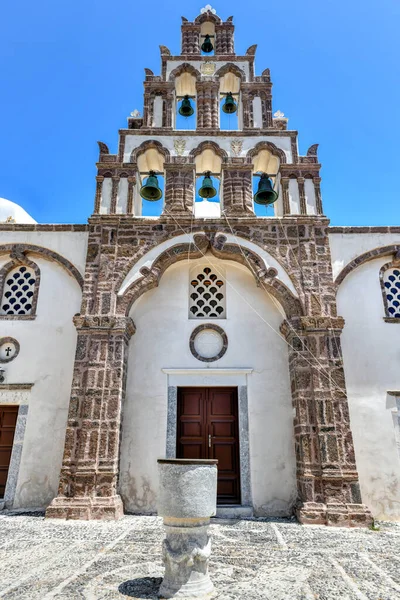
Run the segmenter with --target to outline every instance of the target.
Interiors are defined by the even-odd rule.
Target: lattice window
[[[34,269],[28,266],[21,265],[11,269],[6,275],[5,278],[0,310],[0,314],[5,315],[31,315],[34,304],[35,287],[37,281],[37,277]]]
[[[191,272],[189,299],[189,314],[190,318],[226,318],[226,298],[225,281],[220,274],[215,273],[211,267],[207,266],[204,267],[200,266]]]
[[[391,268],[384,270],[382,279],[383,283],[383,289],[386,301],[385,304],[387,316],[393,318],[400,318],[400,265],[399,267]]]

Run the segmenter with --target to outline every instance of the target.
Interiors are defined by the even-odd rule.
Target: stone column
[[[163,215],[186,216],[192,216],[194,210],[195,170],[195,163],[185,163],[185,158],[176,157],[172,157],[171,162],[164,165],[165,169],[165,199]]]
[[[121,419],[121,408],[125,393],[126,368],[129,340],[135,329],[132,319],[125,317],[93,315],[89,316],[81,316],[73,318],[78,334],[77,345],[65,445],[58,494],[47,509],[45,517],[52,518],[83,519],[119,519],[124,513],[121,499],[117,492],[117,484]]]
[[[234,28],[233,24],[227,23],[220,24],[215,24],[215,55],[234,55]]]
[[[130,214],[134,214],[133,203],[134,191],[134,187],[136,183],[136,177],[132,176],[128,177],[128,185],[127,206],[127,214],[132,215]]]
[[[100,213],[101,201],[102,189],[104,178],[104,176],[96,176],[96,184],[95,203],[94,213],[98,214]]]
[[[262,118],[263,128],[273,128],[272,105],[272,99],[271,95],[267,94],[261,93],[262,113]]]
[[[182,25],[182,55],[186,55],[191,54],[200,55],[200,26],[188,23]]]
[[[306,206],[305,187],[305,181],[303,177],[298,177],[297,179],[299,192],[300,204],[300,214],[305,215],[307,214]]]
[[[290,212],[289,190],[289,183],[290,179],[287,177],[281,177],[280,183],[281,185],[282,194],[283,210],[283,215],[286,216],[290,215],[291,210]]]
[[[110,214],[115,214],[116,212],[117,198],[119,186],[120,178],[121,177],[117,175],[113,175],[112,178],[112,186],[111,199],[110,210]]]
[[[219,128],[219,81],[209,80],[197,82],[196,86],[197,94],[197,129],[213,129],[215,130]]]
[[[245,216],[254,215],[253,206],[252,169],[250,164],[243,164],[242,159],[231,159],[231,163],[224,163],[222,166],[222,198],[221,200],[223,211],[227,216]]]
[[[163,544],[163,558],[165,569],[165,575],[159,593],[161,598],[182,598],[207,597],[214,589],[208,573],[208,564],[211,553],[211,540],[208,532],[211,516],[216,515],[217,479],[217,460],[159,459],[159,487],[158,514],[163,517],[166,534]]]
[[[320,177],[314,177],[313,179],[315,191],[316,205],[317,214],[320,215],[324,214],[323,213],[323,208],[322,204],[321,191],[320,187],[321,179]]]
[[[297,516],[301,523],[345,526],[368,526],[373,520],[366,506],[362,504],[349,419],[349,414],[340,344],[340,335],[345,322],[341,317],[313,317],[299,317],[283,323],[281,330],[289,345],[289,363],[293,404],[295,411],[294,424],[299,502],[297,506]]]

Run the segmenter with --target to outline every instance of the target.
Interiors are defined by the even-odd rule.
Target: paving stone
[[[382,523],[380,531],[361,529],[329,528],[322,526],[302,526],[290,520],[247,519],[239,521],[214,519],[210,528],[213,538],[213,551],[210,563],[210,574],[216,588],[214,599],[227,600],[400,600],[400,524]],[[127,516],[116,522],[45,521],[42,516],[3,514],[0,520],[0,598],[6,600],[28,599],[33,600],[123,600],[128,598],[156,600],[162,577],[161,544],[164,535],[162,520],[156,517]]]

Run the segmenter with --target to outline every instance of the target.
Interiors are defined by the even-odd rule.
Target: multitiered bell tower
[[[64,518],[119,518],[124,512],[118,490],[120,431],[125,393],[129,341],[136,328],[128,312],[140,296],[157,285],[166,269],[177,261],[200,257],[208,251],[220,258],[241,263],[251,270],[259,286],[278,301],[285,313],[280,332],[287,344],[293,406],[298,498],[295,508],[300,522],[336,525],[368,525],[371,517],[361,499],[350,424],[340,342],[344,321],[337,313],[327,228],[329,221],[323,214],[317,144],[310,147],[305,156],[298,155],[297,132],[289,129],[287,118],[272,109],[272,86],[269,69],[256,76],[255,68],[256,45],[251,45],[243,55],[235,53],[233,17],[223,20],[208,5],[193,22],[182,17],[180,56],[174,56],[166,46],[161,46],[161,75],[145,69],[143,117],[137,110],[128,118],[128,127],[119,131],[118,153],[111,155],[106,144],[100,143],[94,212],[89,221],[90,228],[85,281],[81,313],[74,319],[78,334],[76,356],[63,463],[58,496],[49,507],[46,516]],[[259,185],[262,193],[255,200],[274,206],[271,216],[257,217],[253,198]],[[276,260],[289,276],[291,289],[280,277],[276,269],[265,267],[264,253]],[[143,265],[136,276],[126,283],[127,274],[149,252],[158,258]],[[156,255],[158,246],[183,234],[190,236]],[[158,215],[150,220],[143,215],[160,194]],[[201,185],[204,199],[201,203],[195,200]]]

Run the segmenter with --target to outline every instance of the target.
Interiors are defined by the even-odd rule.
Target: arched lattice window
[[[380,273],[386,317],[392,319],[400,319],[400,265],[394,265],[392,263],[383,266]]]
[[[38,275],[35,269],[31,266],[21,264],[13,267],[5,273],[0,308],[0,315],[23,316],[34,314],[36,306]]]
[[[225,281],[223,277],[210,266],[198,266],[191,270],[191,275],[189,287],[189,318],[226,318],[226,298]]]

